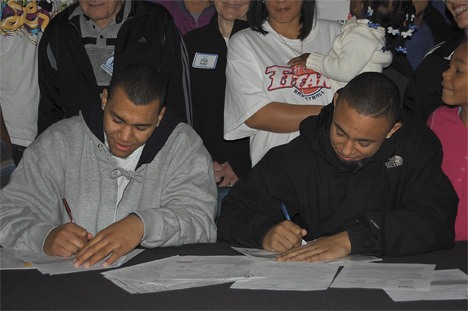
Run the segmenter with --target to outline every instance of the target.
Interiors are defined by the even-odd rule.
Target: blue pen
[[[283,214],[286,220],[291,221],[291,218],[288,212],[286,205],[285,205],[282,201],[280,206]],[[308,243],[303,239],[301,239],[301,245],[305,245]]]
[[[291,218],[289,214],[285,204],[282,201],[281,204],[281,209],[284,216],[286,220],[291,221]]]

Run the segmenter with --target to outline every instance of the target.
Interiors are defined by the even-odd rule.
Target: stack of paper
[[[276,258],[281,254],[278,252],[274,252],[268,251],[261,249],[251,248],[247,248],[233,247],[231,248],[235,250],[240,253],[241,253],[255,261],[276,261]],[[341,259],[322,261],[322,263],[335,264],[341,266],[345,265],[349,263],[362,263],[380,261],[383,259],[374,256],[354,255],[349,255]]]
[[[245,255],[256,262],[252,266],[252,278],[236,282],[230,287],[236,289],[253,289],[276,290],[294,290],[299,291],[322,290],[327,289],[335,276],[339,266],[357,262],[363,262],[378,261],[382,259],[372,256],[367,256],[353,255],[337,260],[313,263],[307,262],[279,262],[275,259],[281,254],[260,249],[231,247],[235,250]]]
[[[451,269],[447,270],[438,270],[434,271],[434,275],[428,290],[385,290],[388,295],[396,302],[403,301],[434,300],[455,300],[468,299],[468,276],[459,269]]]
[[[80,272],[113,268],[118,267],[144,250],[142,249],[135,249],[135,250],[120,258],[111,265],[107,267],[103,266],[104,259],[89,268],[79,267],[77,268],[73,266],[74,257],[69,257],[49,256],[41,252],[29,251],[15,251],[14,256],[23,262],[27,262],[44,274],[60,274]]]
[[[409,289],[428,290],[433,276],[435,265],[423,264],[391,264],[369,263],[359,264],[353,264],[345,265],[330,287],[335,288],[362,288],[385,289]]]
[[[332,281],[339,267],[338,265],[331,265],[323,263],[297,262],[258,261],[252,264],[252,278],[242,281],[237,281],[230,287],[236,289],[291,290],[300,291],[323,290],[327,289]]]
[[[156,292],[212,285],[230,282],[247,278],[251,276],[251,267],[252,261],[244,256],[175,256],[102,273],[107,278],[122,288],[131,293],[143,293]]]
[[[336,274],[339,266],[321,263],[296,262],[256,261],[244,256],[175,256],[172,257],[102,273],[107,278],[130,293],[147,293],[211,285],[230,282],[235,282],[230,288],[243,289],[297,290],[303,291],[308,290],[323,290],[328,287]]]
[[[419,264],[357,264],[345,266],[330,287],[347,288],[378,288],[383,289],[395,302],[404,301],[431,300],[459,300],[468,298],[468,276],[459,269],[443,270],[434,271],[435,265]]]

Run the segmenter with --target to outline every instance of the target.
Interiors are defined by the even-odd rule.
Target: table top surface
[[[130,294],[108,280],[101,274],[101,270],[59,275],[43,275],[37,270],[3,270],[0,275],[1,289],[0,310],[19,309],[56,309],[65,310],[69,309],[80,310],[86,309],[121,310],[149,309],[154,310],[275,310],[389,310],[468,310],[468,300],[399,302],[395,302],[381,289],[337,289],[331,288],[321,291],[308,291],[304,292],[230,289],[232,283],[149,294]],[[436,264],[436,270],[458,268],[467,274],[467,242],[457,242],[454,248],[409,256],[383,258],[386,263],[417,263]],[[176,255],[239,255],[226,243],[207,243],[205,244],[192,244],[174,247],[147,249],[124,265],[128,266]]]

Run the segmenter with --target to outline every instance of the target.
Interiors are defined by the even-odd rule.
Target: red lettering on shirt
[[[267,89],[269,91],[286,88],[295,88],[304,95],[309,95],[314,93],[323,88],[330,89],[330,85],[328,78],[311,69],[308,69],[303,66],[295,66],[294,68],[274,65],[266,68],[265,73],[268,74],[271,82]]]

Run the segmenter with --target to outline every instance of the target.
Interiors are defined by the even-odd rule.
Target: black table
[[[291,291],[241,290],[229,288],[232,283],[150,294],[130,294],[100,275],[103,270],[59,275],[42,275],[38,270],[3,270],[1,274],[1,310],[18,309],[50,309],[63,310],[70,309],[133,310],[142,309],[161,310],[186,309],[225,310],[335,310],[468,310],[468,300],[440,301],[394,302],[383,290],[373,289],[329,289],[322,291],[299,292]],[[458,242],[452,249],[410,256],[385,258],[383,262],[394,263],[417,263],[436,264],[436,270],[458,268],[467,273],[467,242]],[[212,244],[192,244],[179,247],[171,247],[146,250],[124,265],[132,265],[175,255],[239,255],[227,244],[216,243]]]

